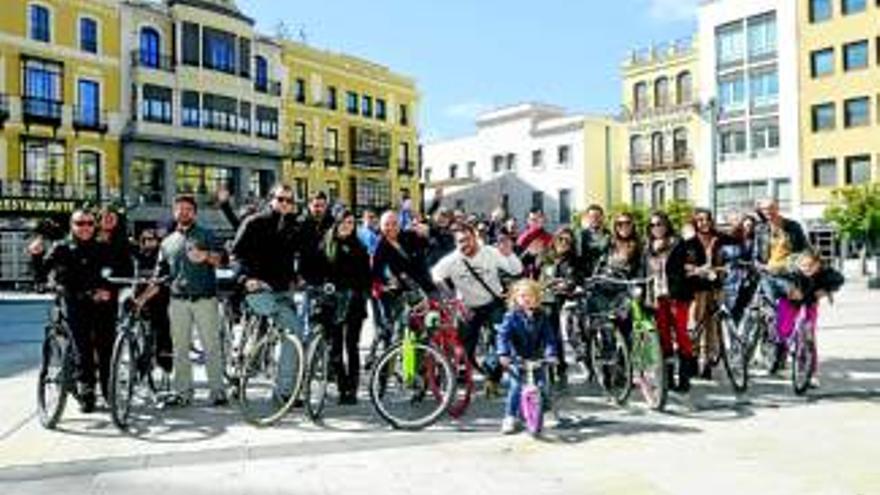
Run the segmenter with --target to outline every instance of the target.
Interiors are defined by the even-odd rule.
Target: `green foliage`
[[[866,242],[873,245],[877,249],[880,245],[880,184],[871,184],[836,189],[832,194],[831,204],[827,207],[824,213],[825,220],[835,227],[839,234],[846,239]]]
[[[683,225],[689,222],[693,214],[694,207],[690,202],[679,200],[674,200],[666,203],[661,207],[656,209],[651,209],[646,206],[625,204],[618,204],[612,207],[607,218],[609,226],[615,216],[621,213],[628,213],[633,216],[636,225],[637,231],[640,235],[644,235],[647,231],[647,226],[649,222],[652,211],[662,211],[668,216],[676,232],[680,232]]]
[[[667,215],[676,231],[680,232],[683,225],[690,222],[694,211],[694,205],[688,201],[680,200],[675,200],[668,202],[661,208]]]
[[[605,218],[610,231],[615,217],[621,214],[626,213],[633,217],[636,230],[641,236],[645,231],[649,220],[650,211],[648,207],[640,205],[634,205],[622,203],[613,206],[607,214]]]

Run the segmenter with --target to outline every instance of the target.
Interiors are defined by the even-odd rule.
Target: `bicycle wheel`
[[[632,361],[634,380],[646,404],[652,409],[662,411],[667,400],[669,385],[666,380],[665,365],[661,351],[659,335],[652,323],[648,321],[636,322],[634,330]]]
[[[791,376],[793,388],[796,395],[802,395],[808,390],[812,376],[815,371],[816,354],[815,341],[811,331],[806,324],[800,323],[792,342],[792,359]]]
[[[43,426],[48,429],[54,429],[62,416],[66,404],[68,393],[68,388],[72,382],[70,375],[72,371],[72,360],[69,340],[49,329],[42,346],[41,366],[39,370],[37,392],[37,402],[40,421]]]
[[[749,373],[748,368],[750,359],[749,355],[750,339],[747,325],[742,320],[738,326],[729,314],[724,313],[721,317],[721,354],[725,370],[733,388],[736,393],[744,393],[748,387]]]
[[[535,385],[527,385],[522,388],[520,399],[520,411],[527,431],[534,436],[541,433],[543,425],[543,408],[541,392],[539,388]]]
[[[456,340],[445,338],[438,332],[432,336],[432,345],[440,350],[449,361],[455,374],[457,384],[456,389],[456,394],[449,406],[449,415],[454,418],[459,418],[465,413],[471,401],[475,387],[473,376],[473,367],[463,346]],[[434,373],[434,368],[428,369],[431,390],[438,398],[441,393],[441,384]]]
[[[615,326],[608,326],[599,329],[594,335],[594,342],[592,348],[592,358],[600,384],[607,395],[619,405],[625,404],[632,390],[632,365],[628,347],[621,331]]]
[[[251,347],[245,357],[243,372],[239,384],[239,393],[240,407],[246,421],[258,426],[267,426],[279,421],[293,406],[302,388],[305,371],[304,352],[302,343],[298,337],[282,329],[273,326],[267,330],[266,334]]]
[[[416,370],[410,380],[406,378],[404,346],[402,342],[393,346],[379,358],[371,373],[369,390],[371,401],[378,415],[395,429],[418,430],[428,427],[447,411],[455,392],[455,376],[448,360],[437,348],[421,343],[413,343]],[[433,380],[437,382],[438,393],[432,393],[430,384]]]
[[[138,373],[137,366],[138,353],[130,334],[126,329],[118,332],[113,348],[111,360],[108,393],[108,402],[113,422],[117,427],[124,430],[127,426],[132,404],[134,397],[134,391]]]
[[[328,398],[330,395],[340,396],[333,378],[333,364],[331,360],[331,347],[324,335],[322,327],[315,327],[316,334],[309,346],[307,354],[307,361],[308,369],[306,377],[306,385],[304,389],[306,412],[310,419],[317,422],[323,415]]]

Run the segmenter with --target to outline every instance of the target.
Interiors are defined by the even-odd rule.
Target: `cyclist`
[[[501,243],[498,247],[482,245],[478,242],[476,228],[469,224],[457,224],[454,233],[457,249],[443,258],[432,268],[431,275],[435,283],[454,288],[458,296],[470,311],[471,316],[464,328],[459,329],[461,339],[470,360],[475,363],[475,352],[479,339],[481,329],[488,324],[494,329],[494,325],[500,321],[504,310],[504,303],[499,272],[503,272],[513,275],[519,275],[523,268],[519,259],[514,253],[510,242]],[[497,375],[488,377],[496,381]]]
[[[581,228],[578,245],[581,260],[584,264],[583,273],[587,275],[592,275],[603,256],[606,253],[611,240],[611,234],[604,226],[604,211],[602,207],[596,204],[591,204],[581,216]]]
[[[336,290],[335,306],[330,309],[331,317],[327,322],[331,344],[332,360],[340,393],[339,402],[346,405],[356,404],[357,390],[359,382],[360,362],[358,345],[360,340],[362,325],[366,315],[365,297],[370,288],[370,260],[366,250],[359,241],[355,233],[355,218],[353,213],[344,209],[337,217],[335,224],[327,233],[321,244],[324,264],[321,271],[326,277],[326,281],[332,283]],[[334,318],[335,314],[339,314],[341,318]]]
[[[173,350],[170,332],[170,323],[168,313],[168,308],[170,300],[170,294],[167,286],[161,285],[155,289],[155,294],[148,297],[143,307],[145,315],[148,320],[156,338],[157,362],[166,372],[172,372],[172,362]],[[152,229],[146,229],[141,232],[139,239],[139,248],[135,255],[137,266],[139,272],[150,270],[156,267],[158,260],[160,240],[157,232]]]
[[[174,199],[174,216],[177,228],[161,242],[157,265],[157,273],[170,276],[170,294],[169,315],[174,352],[173,365],[174,372],[173,385],[175,395],[170,401],[170,405],[186,406],[193,399],[193,381],[189,353],[192,341],[192,328],[194,323],[206,353],[206,364],[211,402],[218,407],[227,403],[223,382],[222,359],[220,348],[219,319],[215,268],[220,264],[221,256],[218,252],[212,232],[197,223],[197,205],[194,195],[182,194]]]
[[[300,218],[298,227],[299,233],[299,252],[300,256],[298,266],[299,275],[309,284],[316,284],[320,282],[322,275],[319,270],[321,257],[319,245],[326,233],[333,226],[333,219],[327,210],[327,195],[322,191],[318,191],[310,198],[306,212]]]
[[[101,271],[108,259],[106,248],[95,240],[95,217],[89,210],[80,209],[73,212],[70,221],[70,236],[52,246],[42,265],[60,291],[61,300],[72,339],[76,379],[81,410],[85,413],[94,412],[96,397],[95,391],[96,371],[99,376],[102,395],[106,401],[115,328],[107,325],[106,319],[93,317],[99,312],[104,312],[113,304],[111,286],[102,278]]]
[[[544,305],[554,332],[556,344],[556,354],[559,358],[556,370],[556,383],[558,387],[565,388],[567,384],[567,366],[564,356],[563,342],[560,323],[561,311],[563,305],[569,297],[576,285],[582,281],[582,263],[577,254],[574,244],[574,231],[567,227],[561,227],[554,235],[553,244],[546,262],[542,270],[540,280],[544,289]]]

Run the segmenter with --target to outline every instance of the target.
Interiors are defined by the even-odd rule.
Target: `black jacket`
[[[714,282],[698,276],[688,275],[685,269],[685,265],[704,266],[709,261],[705,250],[698,237],[695,236],[689,239],[679,241],[673,248],[667,260],[666,271],[669,288],[670,297],[675,300],[686,301],[692,300],[696,292],[716,289],[721,287],[722,277],[718,277]],[[722,247],[737,241],[731,237],[719,233],[712,252],[711,266],[716,267],[723,266]]]
[[[432,281],[423,255],[424,249],[416,233],[405,231],[400,233],[399,242],[401,250],[397,249],[383,237],[380,240],[372,260],[372,272],[373,280],[377,281],[386,286],[392,276],[398,277],[402,274],[406,275],[427,292],[435,291],[435,286]]]
[[[326,214],[320,219],[315,218],[307,212],[300,218],[298,230],[299,252],[299,272],[308,284],[315,284],[320,282],[322,278],[321,269],[321,260],[320,245],[326,233],[333,225],[333,219]]]
[[[240,278],[255,278],[266,282],[276,291],[288,290],[291,282],[295,279],[295,259],[298,249],[297,223],[294,215],[283,215],[270,210],[249,216],[242,224],[237,233],[231,250],[236,257]]]
[[[54,282],[65,299],[80,300],[90,300],[96,289],[105,289],[110,291],[113,287],[102,277],[101,270],[108,267],[110,259],[106,246],[93,241],[82,242],[69,238],[54,245],[45,258],[43,266],[47,274],[52,274]]]

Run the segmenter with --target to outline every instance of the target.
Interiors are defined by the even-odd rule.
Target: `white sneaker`
[[[516,433],[516,418],[513,416],[505,416],[502,421],[501,429],[501,433],[506,435]]]
[[[815,375],[813,375],[810,380],[809,387],[809,388],[816,389],[820,388],[820,386],[821,386],[819,377]]]

